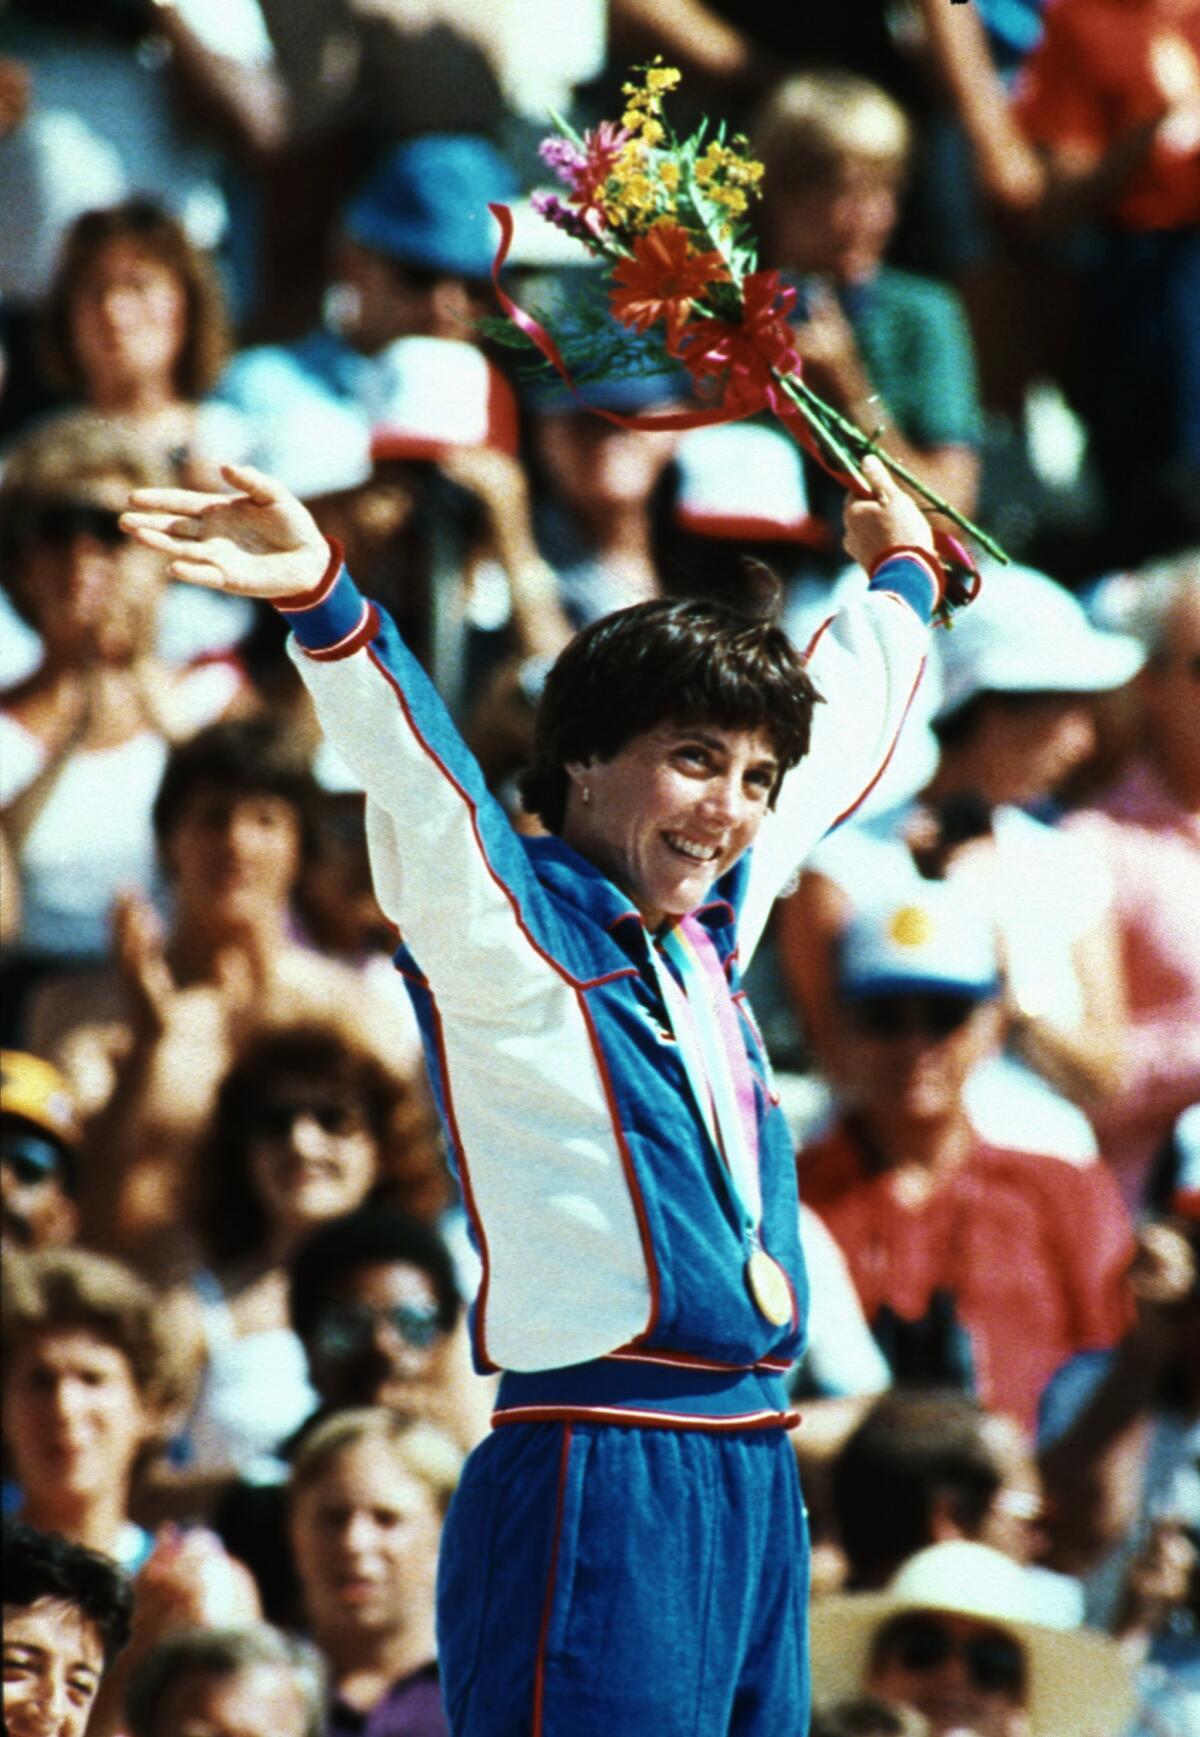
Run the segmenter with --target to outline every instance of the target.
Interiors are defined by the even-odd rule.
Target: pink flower
[[[537,152],[545,164],[551,168],[564,184],[574,189],[580,174],[585,166],[586,158],[570,140],[557,136],[553,136],[542,140]]]
[[[558,196],[552,193],[536,192],[530,198],[531,207],[544,219],[580,241],[591,242],[596,239],[603,227],[596,212],[584,214],[564,204]]]

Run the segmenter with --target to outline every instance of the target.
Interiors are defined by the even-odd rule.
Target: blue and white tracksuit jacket
[[[790,1422],[781,1376],[803,1347],[806,1302],[793,1149],[739,980],[775,900],[817,840],[861,799],[883,769],[919,678],[938,584],[932,564],[907,552],[883,560],[861,598],[827,622],[811,645],[809,670],[824,702],[815,709],[810,754],[788,775],[751,851],[715,885],[702,912],[743,1014],[743,1036],[757,1088],[764,1245],[789,1275],[795,1304],[788,1325],[766,1322],[745,1287],[743,1231],[718,1172],[719,1158],[695,1105],[635,906],[598,869],[557,838],[520,837],[492,797],[432,686],[382,610],[364,600],[335,558],[317,591],[286,603],[296,657],[326,732],[366,788],[368,836],[377,898],[403,939],[397,958],[419,1015],[431,1080],[484,1271],[470,1320],[477,1367],[504,1370],[495,1422],[580,1430],[613,1422],[706,1433],[772,1431]],[[477,1691],[446,1681],[456,1731],[530,1730],[530,1721],[494,1713],[510,1690]],[[512,1692],[540,1697],[538,1730],[589,1731],[575,1683],[565,1723],[553,1723],[545,1674]],[[537,1534],[535,1580],[557,1556],[569,1457],[552,1453],[557,1492],[554,1548]],[[540,1628],[535,1668],[544,1674],[553,1622]],[[619,1729],[608,1706],[595,1728]]]
[[[419,1015],[431,1079],[484,1269],[471,1324],[478,1367],[525,1372],[559,1369],[614,1355],[705,1361],[730,1368],[789,1365],[800,1349],[805,1314],[792,1149],[748,1010],[744,1038],[758,1083],[765,1245],[788,1270],[797,1293],[795,1319],[784,1329],[765,1323],[744,1288],[740,1228],[716,1171],[717,1157],[697,1113],[648,955],[648,936],[633,905],[602,873],[559,839],[519,837],[491,796],[431,685],[382,610],[363,600],[343,568],[301,609],[288,610],[300,665],[327,734],[364,784],[373,875],[380,904],[403,938],[398,958]],[[884,563],[859,601],[833,618],[816,638],[808,668],[825,702],[815,708],[810,754],[787,777],[754,847],[715,887],[703,915],[738,994],[738,982],[776,897],[812,846],[875,780],[890,751],[922,666],[936,581],[907,554]]]

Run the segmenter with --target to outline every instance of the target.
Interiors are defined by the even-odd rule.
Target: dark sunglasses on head
[[[24,530],[28,542],[51,548],[67,548],[78,539],[86,537],[112,549],[127,541],[119,526],[119,512],[89,503],[64,500],[46,502],[31,513]]]
[[[362,1305],[329,1302],[321,1307],[315,1327],[316,1346],[325,1356],[337,1358],[359,1354],[370,1346],[378,1326],[386,1325],[407,1344],[417,1349],[426,1349],[433,1345],[441,1332],[436,1305],[405,1304],[378,1310]]]
[[[311,1117],[326,1134],[341,1135],[356,1131],[363,1126],[363,1116],[350,1105],[333,1099],[321,1100],[267,1100],[253,1106],[248,1117],[251,1135],[276,1139],[289,1135],[298,1119]]]
[[[1024,1690],[1026,1677],[1025,1656],[1019,1641],[1001,1630],[989,1630],[963,1638],[956,1637],[935,1616],[918,1614],[901,1616],[885,1627],[877,1637],[873,1651],[876,1661],[894,1660],[911,1672],[934,1670],[956,1655],[962,1659],[975,1686],[981,1690],[1017,1694]]]
[[[850,1016],[855,1027],[865,1035],[885,1039],[916,1035],[936,1040],[948,1036],[966,1024],[978,1003],[969,997],[950,994],[929,994],[919,995],[897,994],[866,997],[850,1004]]]

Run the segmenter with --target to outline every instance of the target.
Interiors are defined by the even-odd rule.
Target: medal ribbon
[[[694,917],[686,917],[662,937],[658,945],[681,976],[683,991],[667,971],[656,964],[680,1042],[680,1050],[692,1089],[723,1160],[723,1171],[747,1229],[757,1235],[762,1215],[757,1116],[754,1082],[741,1034],[739,1019],[719,957],[707,930]]]

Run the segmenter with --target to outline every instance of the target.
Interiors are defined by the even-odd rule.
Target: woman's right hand
[[[329,545],[307,509],[282,484],[249,467],[224,465],[221,473],[235,492],[220,494],[174,488],[135,490],[121,519],[122,528],[147,547],[170,557],[169,572],[173,578],[239,596],[277,600],[311,591],[319,584],[329,562]]]

